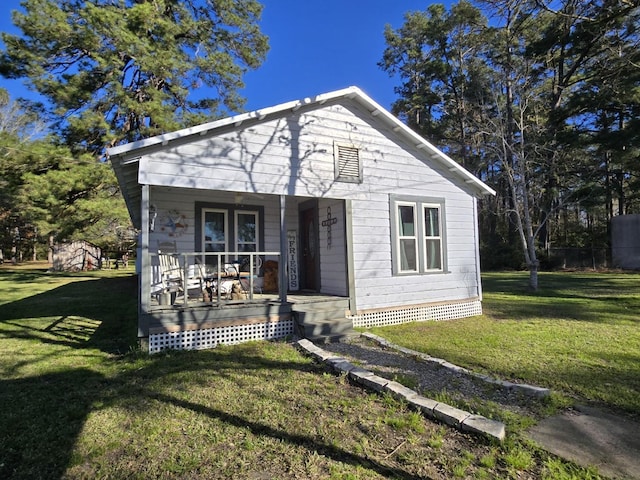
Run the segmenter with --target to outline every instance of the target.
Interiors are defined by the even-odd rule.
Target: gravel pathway
[[[456,372],[437,363],[420,359],[419,357],[406,354],[392,348],[386,348],[367,338],[360,336],[345,342],[319,345],[325,350],[347,358],[353,363],[361,366],[385,378],[395,380],[415,390],[423,396],[437,400],[448,398],[467,404],[494,402],[504,409],[518,414],[539,417],[536,413],[541,408],[541,400],[507,387],[487,382],[463,372]]]

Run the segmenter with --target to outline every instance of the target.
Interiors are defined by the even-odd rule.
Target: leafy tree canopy
[[[46,103],[27,105],[10,101],[8,94],[0,90],[0,243],[15,249],[20,230],[54,236],[59,240],[85,239],[106,247],[119,242],[118,233],[129,229],[130,223],[110,165],[96,160],[106,147],[139,139],[199,123],[242,109],[244,101],[238,94],[245,71],[260,66],[268,49],[267,39],[257,26],[263,8],[256,0],[22,0],[22,10],[13,12],[13,22],[22,31],[20,35],[2,33],[5,50],[0,52],[0,75],[14,79],[25,79],[30,88],[42,95]],[[47,138],[38,128],[44,119],[51,123],[53,135]]]
[[[77,155],[65,146],[56,144],[54,138],[23,139],[10,132],[0,130],[0,248],[6,251],[23,245],[15,245],[28,236],[32,238],[31,244],[36,240],[36,233],[42,241],[53,235],[60,241],[66,240],[85,239],[106,248],[112,248],[119,243],[118,233],[130,227],[130,221],[123,201],[116,186],[115,174],[107,163],[95,161],[91,154]]]
[[[408,13],[401,28],[385,30],[386,47],[380,66],[399,80],[393,111],[405,119],[409,126],[437,142],[448,153],[497,188],[498,197],[482,202],[483,238],[489,239],[486,258],[496,257],[495,252],[508,249],[520,239],[526,265],[535,273],[538,265],[537,249],[550,259],[555,246],[605,245],[609,219],[615,214],[640,212],[638,156],[640,152],[640,47],[640,3],[636,0],[474,0],[461,0],[448,9],[434,3],[423,11]]]
[[[23,0],[23,10],[13,12],[13,23],[22,30],[22,35],[1,34],[6,47],[0,56],[0,74],[8,78],[26,78],[33,89],[43,95],[51,104],[45,108],[51,114],[60,135],[71,146],[100,153],[105,147],[127,142],[198,123],[232,111],[241,111],[244,101],[237,93],[243,87],[242,76],[248,69],[260,66],[268,49],[267,37],[261,33],[257,24],[263,8],[256,0]],[[215,92],[215,99],[197,92],[206,89]]]

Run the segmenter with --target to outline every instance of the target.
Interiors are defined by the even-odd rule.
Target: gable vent
[[[337,144],[337,142],[334,146],[335,163],[336,173],[336,180],[348,182],[362,182],[362,168],[358,148],[352,146]]]

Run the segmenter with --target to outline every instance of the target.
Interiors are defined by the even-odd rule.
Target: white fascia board
[[[344,89],[312,97],[308,97],[301,100],[291,101],[271,107],[260,109],[250,112],[179,130],[114,147],[107,149],[107,157],[122,155],[140,149],[157,145],[166,145],[171,141],[198,134],[203,135],[212,130],[231,125],[241,125],[244,121],[255,119],[262,120],[267,116],[275,113],[279,113],[288,110],[297,110],[301,107],[314,104],[323,104],[330,100],[344,96],[348,96],[351,98],[356,95],[359,90],[355,86]]]
[[[117,146],[107,149],[107,156],[115,156],[122,155],[140,149],[160,144],[165,145],[174,140],[197,134],[203,134],[210,130],[238,122],[241,122],[251,117],[255,112],[239,115],[195,126],[163,134],[122,145]]]

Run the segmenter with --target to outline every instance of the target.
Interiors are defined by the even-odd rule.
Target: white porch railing
[[[269,251],[259,252],[215,252],[149,253],[151,272],[150,298],[149,309],[164,308],[168,305],[180,305],[191,307],[213,304],[261,302],[274,298],[274,294],[269,295],[264,292],[264,274],[267,261],[275,260],[280,267],[280,252]],[[278,278],[277,269],[274,273],[274,280]],[[278,292],[276,299],[281,299]]]

